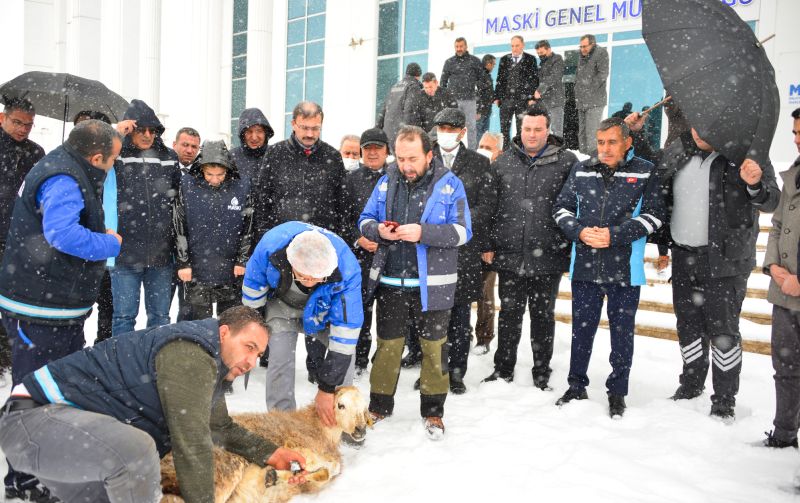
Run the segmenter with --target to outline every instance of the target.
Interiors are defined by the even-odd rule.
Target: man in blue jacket
[[[290,221],[274,227],[262,237],[246,266],[242,290],[242,303],[255,309],[266,305],[266,319],[271,335],[269,343],[270,358],[267,373],[266,401],[269,410],[291,410],[296,408],[294,389],[295,353],[298,333],[302,332],[327,346],[327,353],[318,371],[318,393],[315,400],[318,413],[327,426],[335,425],[333,406],[335,390],[339,385],[351,383],[354,370],[354,355],[363,321],[361,289],[361,271],[357,260],[345,241],[331,231],[302,222]]]
[[[24,376],[51,361],[81,349],[85,343],[83,326],[97,297],[105,267],[105,259],[119,255],[122,238],[105,227],[102,206],[102,188],[106,173],[112,167],[121,147],[121,139],[111,126],[96,120],[89,120],[79,124],[72,130],[66,142],[39,161],[25,178],[14,208],[0,275],[0,310],[4,327],[9,335],[12,349],[12,380],[14,385],[19,384]],[[37,499],[48,502],[44,488],[38,487],[35,479],[10,470],[6,480],[6,496],[11,497]]]
[[[377,298],[377,349],[370,378],[370,412],[376,422],[392,414],[404,343],[410,325],[415,324],[421,343],[423,358],[420,378],[421,410],[426,432],[432,440],[442,439],[444,432],[444,404],[449,388],[448,358],[446,345],[450,311],[454,304],[458,271],[458,249],[472,238],[470,215],[464,186],[457,176],[433,156],[432,144],[427,134],[417,126],[405,126],[398,131],[395,146],[396,163],[388,167],[386,174],[379,179],[359,220],[359,229],[364,237],[379,244],[369,272],[368,296]]]
[[[587,373],[594,338],[600,319],[604,296],[609,300],[607,309],[611,335],[611,358],[612,372],[606,381],[610,417],[622,417],[626,407],[624,399],[628,392],[628,381],[633,355],[635,315],[638,307],[640,288],[645,282],[643,261],[646,237],[659,229],[664,218],[663,207],[653,164],[632,155],[630,131],[622,119],[610,118],[601,122],[597,134],[597,157],[576,163],[553,207],[555,221],[573,245],[570,275],[572,282],[572,340],[568,391],[555,403],[560,406],[572,400],[588,399],[585,387],[589,384]]]

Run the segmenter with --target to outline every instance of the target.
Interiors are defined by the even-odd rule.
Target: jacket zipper
[[[601,181],[603,186],[603,193],[601,209],[600,218],[600,224],[603,225],[604,223],[604,214],[608,193],[608,188],[605,182],[601,177]],[[597,279],[602,282],[603,265],[603,261],[602,250],[598,251],[598,268]]]

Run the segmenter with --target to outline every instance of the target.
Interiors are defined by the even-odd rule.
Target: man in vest
[[[4,327],[10,336],[12,351],[12,380],[14,385],[19,384],[25,375],[47,363],[81,349],[85,345],[83,324],[96,300],[105,268],[105,259],[119,255],[122,237],[105,229],[102,205],[102,188],[106,173],[112,166],[121,148],[121,139],[111,126],[97,120],[88,120],[77,125],[71,132],[66,142],[46,156],[34,166],[25,178],[14,208],[0,275],[0,310]],[[37,499],[36,492],[46,492],[31,478],[10,470],[6,480],[6,495]]]
[[[276,446],[231,421],[221,385],[251,370],[268,343],[268,331],[259,312],[241,305],[223,312],[219,320],[188,321],[120,335],[55,361],[25,376],[0,412],[0,446],[11,463],[38,476],[63,501],[160,502],[162,495],[159,457],[172,450],[180,492],[186,501],[214,502],[213,439],[223,447],[262,467],[267,465],[286,471],[293,460],[304,466],[305,460],[298,453]],[[289,483],[304,482],[302,474]]]

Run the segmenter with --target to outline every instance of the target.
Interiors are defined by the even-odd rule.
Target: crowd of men
[[[438,80],[413,62],[386,97],[376,126],[343,138],[338,149],[320,139],[325,115],[318,103],[299,102],[292,113],[290,138],[270,145],[274,130],[259,108],[244,109],[239,119],[239,146],[231,150],[222,140],[205,140],[191,127],[180,128],[170,149],[162,139],[165,128],[148,104],[135,99],[115,128],[101,112],[81,111],[65,143],[48,154],[28,138],[35,118],[34,103],[9,99],[0,117],[0,233],[3,253],[0,274],[0,311],[10,353],[12,396],[0,412],[0,444],[9,462],[5,496],[48,502],[62,500],[158,501],[158,457],[172,449],[182,492],[192,501],[213,501],[211,438],[252,462],[285,470],[301,455],[258,440],[230,420],[224,398],[234,379],[260,364],[267,367],[266,398],[268,410],[295,409],[295,352],[299,333],[305,336],[307,378],[319,388],[314,402],[324,424],[335,424],[333,391],[368,372],[372,421],[391,420],[400,369],[420,365],[420,413],[427,436],[442,439],[446,396],[463,393],[474,330],[474,355],[487,354],[494,336],[495,282],[501,298],[493,372],[481,382],[514,380],[525,309],[529,311],[533,387],[550,392],[555,328],[555,303],[564,273],[569,273],[572,302],[572,342],[567,387],[555,405],[588,398],[587,368],[605,300],[611,335],[611,372],[606,382],[609,416],[624,416],[634,350],[634,321],[645,276],[644,248],[648,240],[673,253],[672,288],[683,368],[673,400],[700,397],[712,362],[711,415],[727,422],[734,420],[742,354],[739,315],[754,262],[759,213],[776,211],[763,270],[770,275],[777,402],[775,429],[764,442],[771,447],[796,447],[800,413],[800,285],[797,278],[798,241],[792,238],[794,195],[800,188],[800,157],[786,173],[781,194],[771,164],[732,163],[688,124],[657,151],[642,134],[647,115],[604,118],[608,53],[588,34],[581,38],[575,93],[579,115],[581,160],[564,145],[564,62],[545,39],[535,44],[538,59],[525,51],[522,37],[512,37],[510,53],[500,58],[497,81],[492,85],[493,56],[477,60],[460,37]],[[85,349],[84,322],[98,303],[98,331],[94,346]],[[114,460],[74,446],[92,432],[92,449],[120,453]],[[500,107],[501,132],[487,131],[493,102]],[[147,328],[134,332],[143,288]],[[800,152],[800,108],[793,113],[795,142]],[[177,295],[178,322],[170,325],[170,306]],[[74,455],[72,464],[46,462]],[[471,321],[472,303],[478,303],[477,324]]]

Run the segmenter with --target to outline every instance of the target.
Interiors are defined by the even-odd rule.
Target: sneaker
[[[798,448],[798,440],[796,437],[791,441],[787,442],[776,438],[773,434],[772,430],[764,433],[767,437],[763,442],[764,447],[776,448],[781,449],[789,447]]]
[[[26,489],[19,489],[15,487],[5,487],[5,500],[16,499],[23,501],[28,501],[38,503],[59,503],[62,501],[51,494],[49,489],[40,484],[38,484],[33,487]]]
[[[726,423],[731,423],[735,419],[734,406],[726,402],[715,402],[717,403],[712,403],[710,411],[710,416],[720,419]]]
[[[579,389],[569,388],[564,394],[563,396],[556,401],[555,405],[561,406],[571,401],[576,400],[583,400],[588,399],[588,395],[585,389]]]
[[[514,378],[514,373],[509,374],[496,370],[494,372],[482,380],[482,382],[492,382],[501,379],[508,383],[513,382]]]
[[[624,414],[626,407],[624,396],[612,394],[608,394],[609,411],[609,415],[612,419],[616,419],[621,418]]]
[[[230,395],[234,393],[233,384],[232,386],[232,381],[224,380],[222,384],[222,390],[226,395]]]
[[[670,398],[675,401],[680,400],[689,400],[698,397],[702,394],[704,387],[698,388],[692,387],[687,385],[681,384]]]
[[[424,420],[424,424],[427,436],[431,440],[437,441],[442,439],[444,435],[445,429],[443,422],[441,417],[425,417]]]
[[[454,394],[459,395],[463,394],[467,392],[467,388],[461,378],[451,376],[449,381],[450,385],[450,392]]]
[[[401,359],[401,368],[411,368],[419,366],[421,363],[422,357],[421,353],[410,353]]]
[[[472,354],[477,355],[484,355],[489,353],[490,351],[490,347],[489,343],[485,344],[478,344],[473,348],[472,353]]]

